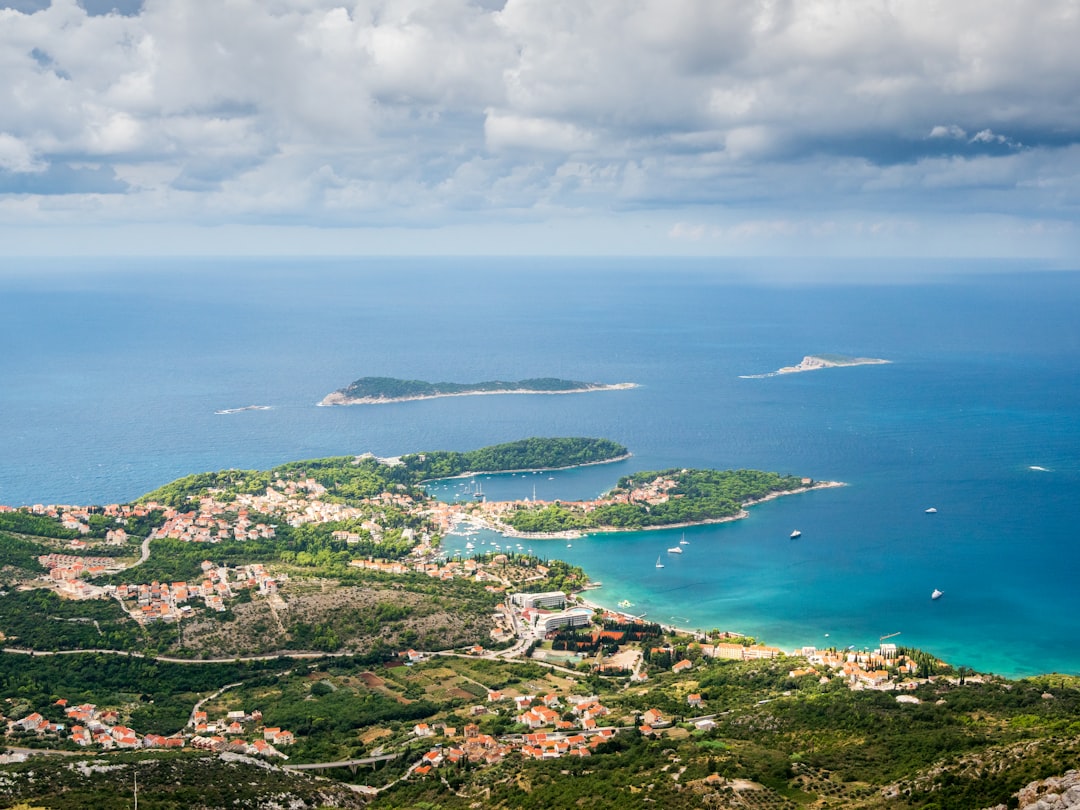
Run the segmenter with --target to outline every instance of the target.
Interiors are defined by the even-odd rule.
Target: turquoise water
[[[602,435],[629,445],[635,456],[618,464],[540,475],[494,477],[481,483],[491,498],[577,498],[597,495],[628,471],[676,466],[753,467],[846,482],[846,487],[784,498],[754,508],[746,521],[687,530],[684,555],[667,555],[681,531],[598,536],[572,543],[530,543],[536,552],[581,564],[605,586],[591,596],[611,606],[624,597],[652,618],[693,628],[735,629],[779,645],[874,644],[881,635],[932,650],[949,660],[999,672],[1080,671],[1075,632],[1079,609],[1075,495],[1080,477],[1080,275],[998,267],[846,264],[832,281],[799,265],[621,260],[444,260],[153,262],[6,265],[0,276],[0,503],[124,501],[185,473],[228,467],[261,468],[292,459],[372,451],[383,456],[424,449],[467,449],[530,435]],[[367,374],[460,381],[548,376],[641,384],[634,390],[562,396],[467,397],[358,408],[318,408],[313,404],[334,389]],[[769,371],[819,351],[883,357],[894,363],[759,379],[738,376]],[[214,411],[254,404],[272,408],[218,416]],[[908,273],[905,284],[883,283],[885,273]]]

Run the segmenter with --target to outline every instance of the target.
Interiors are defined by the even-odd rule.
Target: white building
[[[565,593],[558,591],[553,592],[535,593],[515,593],[510,596],[511,603],[521,608],[564,608],[567,602]]]
[[[536,613],[533,619],[533,625],[534,635],[538,638],[543,638],[549,633],[561,627],[577,627],[588,626],[592,620],[592,610],[584,607],[577,607],[557,613]]]

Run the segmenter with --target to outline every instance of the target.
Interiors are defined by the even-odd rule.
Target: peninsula
[[[836,354],[821,354],[819,355],[806,355],[798,365],[783,367],[773,372],[751,375],[739,375],[744,379],[759,379],[778,375],[819,370],[829,368],[877,364],[889,364],[893,361],[884,359],[863,357],[852,357]]]
[[[327,395],[318,404],[322,406],[390,403],[443,397],[491,394],[564,394],[627,389],[636,387],[636,383],[603,384],[553,378],[535,378],[516,381],[489,381],[474,383],[432,382],[384,377],[363,377]]]
[[[747,517],[746,507],[786,495],[844,485],[840,483],[753,470],[683,469],[638,472],[621,478],[614,489],[594,500],[582,502],[541,502],[481,503],[467,507],[494,529],[510,536],[563,537],[592,532],[632,531],[669,528],[731,521]]]

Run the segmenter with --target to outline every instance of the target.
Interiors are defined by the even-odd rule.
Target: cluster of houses
[[[595,697],[571,697],[566,700],[574,720],[562,720],[565,708],[557,695],[549,694],[540,698],[530,695],[511,697],[493,689],[488,694],[488,704],[513,701],[516,712],[515,720],[529,728],[530,732],[501,740],[480,732],[478,724],[467,724],[459,738],[455,727],[433,727],[421,722],[413,727],[413,735],[423,738],[434,737],[440,729],[443,736],[453,741],[448,745],[437,745],[423,755],[410,771],[414,776],[424,776],[444,764],[455,764],[463,760],[475,763],[493,764],[515,753],[527,759],[550,759],[565,756],[589,756],[596,747],[614,736],[617,729],[608,726],[600,727],[596,721],[610,713]],[[478,706],[473,708],[473,715],[488,712],[486,707]]]
[[[163,748],[183,748],[186,740],[180,735],[165,736],[154,734],[141,735],[134,730],[119,723],[119,713],[114,710],[99,710],[94,704],[84,704],[68,707],[66,699],[60,699],[55,703],[64,710],[67,723],[56,723],[48,720],[36,711],[25,717],[8,723],[8,734],[19,731],[62,737],[66,734],[76,744],[84,747],[94,745],[106,750],[119,749]]]
[[[151,534],[152,539],[168,538],[190,542],[211,543],[234,539],[243,541],[275,537],[274,527],[263,523],[251,523],[248,510],[244,509],[227,514],[224,509],[217,510],[213,508],[223,506],[210,499],[204,499],[200,504],[200,510],[180,513],[173,510],[167,511],[165,523]]]
[[[128,611],[133,618],[142,623],[157,621],[175,621],[191,611],[190,605],[186,604],[190,599],[201,598],[207,608],[220,612],[226,609],[225,600],[233,596],[235,591],[241,589],[253,589],[266,596],[277,593],[277,579],[268,574],[262,564],[249,564],[233,569],[216,565],[210,561],[202,561],[201,566],[204,578],[195,582],[160,583],[155,580],[149,584],[123,584],[116,586],[105,586],[120,601],[135,600],[135,605]]]
[[[270,575],[261,564],[251,564],[232,569],[206,561],[201,563],[202,577],[198,581],[163,583],[159,582],[97,586],[85,582],[81,577],[94,576],[116,570],[115,562],[109,558],[93,558],[51,554],[39,557],[39,562],[48,569],[45,579],[64,595],[74,599],[113,597],[120,601],[131,616],[141,623],[176,621],[191,613],[190,600],[201,599],[207,608],[220,612],[226,609],[226,600],[234,595],[236,590],[253,589],[266,596],[276,594],[279,579]]]
[[[91,533],[90,520],[92,514],[97,513],[114,518],[119,528],[107,531],[105,540],[111,544],[124,544],[128,538],[127,532],[121,527],[130,519],[145,517],[153,510],[162,508],[160,504],[152,502],[144,504],[112,504],[101,507],[91,507],[53,504],[49,505],[37,504],[27,507],[13,507],[0,504],[0,512],[25,511],[37,516],[47,517],[57,520],[63,528],[85,535]],[[72,545],[76,548],[86,547],[82,541],[73,540]]]
[[[223,752],[245,753],[263,756],[275,756],[287,759],[286,755],[279,751],[279,747],[291,745],[296,741],[292,732],[276,727],[262,727],[260,735],[258,727],[262,720],[262,713],[257,710],[248,713],[241,710],[231,711],[224,718],[210,720],[205,711],[198,710],[192,713],[191,724],[195,730],[191,742],[193,748]],[[251,740],[245,739],[254,736]]]
[[[814,647],[803,647],[800,652],[811,666],[807,668],[792,670],[789,674],[793,677],[818,674],[824,683],[830,679],[824,672],[831,672],[833,677],[842,679],[853,689],[873,689],[894,688],[891,671],[896,672],[902,677],[912,678],[917,675],[919,668],[917,663],[909,657],[899,653],[896,644],[883,643],[875,651],[850,651],[818,650]],[[913,689],[918,683],[912,680],[900,686]]]
[[[226,717],[210,721],[204,711],[194,711],[191,720],[192,732],[167,736],[150,733],[142,734],[119,723],[120,715],[116,710],[99,710],[93,703],[68,707],[66,699],[59,699],[55,705],[62,708],[68,723],[51,722],[36,711],[20,719],[8,722],[8,733],[27,732],[62,737],[66,734],[76,744],[83,747],[96,746],[104,750],[157,748],[176,749],[183,748],[189,743],[194,748],[288,758],[277,749],[295,743],[294,735],[288,730],[270,727],[259,728],[262,718],[261,712],[230,711]]]
[[[225,540],[249,540],[274,537],[274,526],[250,520],[253,513],[277,515],[291,526],[357,519],[377,542],[382,535],[382,526],[370,519],[373,506],[392,506],[408,510],[416,506],[411,499],[398,493],[383,493],[370,499],[364,508],[319,500],[327,489],[312,478],[299,480],[276,480],[261,494],[238,493],[229,501],[219,501],[212,494],[199,498],[197,508],[181,511],[154,501],[137,504],[112,504],[101,507],[38,504],[28,507],[0,506],[0,511],[9,512],[24,510],[36,515],[55,519],[65,528],[85,535],[91,533],[90,518],[94,512],[114,518],[117,526],[107,532],[106,542],[120,544],[127,543],[128,535],[123,527],[129,519],[144,517],[157,510],[163,514],[166,522],[152,533],[152,538],[171,538],[194,542],[219,542]],[[75,548],[86,548],[85,542],[72,541]],[[344,540],[360,540],[358,534]]]
[[[94,577],[121,570],[123,566],[114,558],[106,557],[88,557],[51,553],[37,557],[39,564],[46,569],[45,579],[62,594],[71,598],[78,599],[96,598],[104,594],[103,589],[87,584],[82,577]]]
[[[320,500],[327,489],[311,478],[300,480],[277,480],[261,494],[238,494],[232,503],[224,504],[207,497],[200,501],[200,513],[217,514],[250,510],[261,513],[278,515],[291,526],[349,520],[365,521],[371,515],[371,507],[356,507]],[[413,505],[411,499],[400,494],[383,493],[366,500],[369,504],[391,506],[407,509]],[[374,535],[382,530],[377,523],[372,522],[369,529]]]

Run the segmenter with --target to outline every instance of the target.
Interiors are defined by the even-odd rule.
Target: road
[[[319,770],[367,765],[394,760],[402,755],[398,753],[396,754],[387,754],[363,758],[344,760],[334,762],[312,763],[307,763],[282,766],[284,770],[293,770],[297,771],[306,770]]]
[[[195,665],[264,661],[284,658],[288,659],[309,660],[338,657],[349,657],[355,653],[331,652],[279,652],[263,655],[194,659],[144,654],[145,653],[103,649],[88,649],[45,651],[5,647],[1,651],[8,653],[35,656],[68,655],[99,654],[125,656],[169,663]]]

